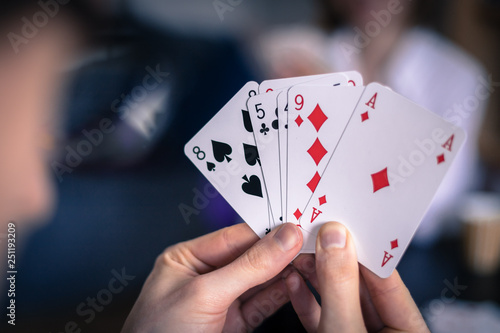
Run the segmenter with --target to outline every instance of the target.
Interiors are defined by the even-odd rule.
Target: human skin
[[[158,258],[152,272],[148,278],[125,324],[122,333],[143,332],[244,332],[251,331],[286,302],[289,296],[295,309],[305,328],[311,332],[360,332],[374,330],[384,332],[428,332],[424,320],[396,271],[387,279],[382,279],[365,269],[361,269],[365,291],[360,294],[360,275],[353,241],[346,229],[340,223],[327,223],[320,230],[317,242],[316,256],[299,256],[294,263],[295,268],[288,265],[302,247],[302,234],[296,225],[285,223],[260,240],[246,224],[235,225],[187,242],[180,243],[166,249]],[[320,294],[322,301],[321,307],[305,284],[304,278],[308,279]],[[307,264],[313,258],[313,269]]]

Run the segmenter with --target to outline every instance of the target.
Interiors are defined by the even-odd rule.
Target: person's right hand
[[[364,332],[368,331],[383,332],[429,332],[424,320],[421,315],[409,292],[396,271],[388,278],[384,279],[380,278],[364,267],[358,264],[353,240],[345,227],[338,223],[327,223],[320,229],[316,243],[316,255],[302,255],[295,259],[294,265],[301,274],[296,271],[289,274],[285,281],[292,304],[303,325],[308,332]],[[317,302],[305,283],[304,278],[309,281],[321,296],[321,307]]]
[[[302,248],[302,234],[296,226],[290,223],[286,223],[276,228],[260,240],[247,224],[240,224],[225,228],[198,238],[171,246],[160,255],[137,300],[122,329],[122,333],[149,332],[248,332],[260,325],[262,321],[288,302],[288,294],[282,279],[282,272]]]

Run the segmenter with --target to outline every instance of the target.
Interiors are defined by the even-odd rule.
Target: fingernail
[[[339,224],[331,224],[326,227],[322,232],[320,238],[321,247],[324,249],[333,248],[344,248],[346,244],[346,229]]]
[[[299,287],[300,283],[300,278],[298,274],[296,273],[292,273],[286,278],[285,282],[288,289],[293,292],[297,291]]]
[[[274,236],[274,238],[283,251],[289,251],[296,246],[299,241],[299,237],[297,228],[291,224],[284,224],[277,232]]]

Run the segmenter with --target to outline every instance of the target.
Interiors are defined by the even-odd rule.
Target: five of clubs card
[[[464,131],[377,82],[364,86],[362,76],[356,72],[335,73],[255,82],[248,82],[234,96],[185,146],[185,154],[205,176],[256,234],[263,237],[281,223],[292,222],[302,230],[304,242],[301,252],[314,252],[316,236],[322,224],[331,221],[342,222],[353,237],[360,263],[381,277],[388,277],[397,265],[425,214],[441,182],[466,139]]]

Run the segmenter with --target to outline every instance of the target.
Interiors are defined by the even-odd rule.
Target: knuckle
[[[316,271],[316,264],[315,260],[314,255],[300,255],[294,262],[294,267],[296,267],[304,276],[308,277],[313,273]]]
[[[376,299],[377,298],[383,298],[387,296],[387,295],[403,293],[401,292],[405,291],[406,287],[399,285],[394,285],[388,288],[381,288],[377,286],[373,286],[369,288],[369,292],[372,298]]]
[[[223,243],[226,245],[228,252],[231,256],[231,257],[235,257],[239,255],[242,251],[234,241],[235,237],[234,233],[236,232],[234,228],[224,228],[221,235],[223,239]]]
[[[321,258],[317,259],[319,272],[329,281],[335,281],[336,284],[347,284],[353,281],[358,281],[359,274],[358,269],[357,262],[353,262],[350,257],[343,253],[336,255],[322,256]]]
[[[243,265],[248,271],[254,272],[264,270],[271,268],[271,264],[270,255],[265,252],[267,252],[262,243],[257,243],[248,251],[247,251],[243,257],[244,263],[243,261]]]
[[[172,259],[171,253],[175,251],[175,246],[171,246],[166,249],[158,256],[157,257],[155,261],[155,266],[156,268],[167,267],[171,265]]]
[[[185,245],[184,247],[185,242],[182,242],[175,245],[171,246],[166,249],[156,258],[155,263],[155,268],[167,268],[172,267],[176,265],[181,264],[185,261],[185,255],[182,254],[185,252]]]

